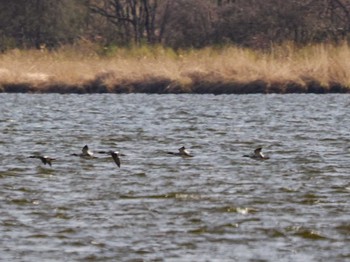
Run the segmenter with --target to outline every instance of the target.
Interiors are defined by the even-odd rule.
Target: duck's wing
[[[47,163],[47,158],[43,156],[40,156],[39,158],[44,165],[48,164]]]
[[[86,145],[82,148],[82,152],[84,155],[88,154],[89,150],[88,146]]]
[[[50,167],[52,165],[52,161],[56,160],[57,159],[53,158],[47,156],[43,156],[43,159],[46,163],[43,164],[48,164]]]
[[[184,149],[183,152],[184,155],[188,156],[192,156],[188,150]]]
[[[187,150],[186,149],[183,145],[182,147],[177,150],[181,153],[182,153]]]
[[[50,166],[52,165],[51,161],[55,159],[53,159],[47,156],[31,156],[31,158],[37,158],[41,160],[41,161],[44,165],[48,164]]]
[[[82,150],[82,155],[86,157],[95,157],[93,156],[94,154],[90,149],[89,151],[89,147],[86,145],[85,145]]]
[[[119,152],[112,152],[110,153],[114,161],[117,165],[120,169],[120,163],[121,165],[120,159],[118,153]]]
[[[260,147],[254,150],[254,155],[260,157],[261,155],[262,148]]]
[[[50,166],[52,166],[52,160],[54,160],[50,158],[46,158],[46,163]]]
[[[183,147],[179,149],[180,153],[181,156],[192,157],[194,156],[192,155],[191,154],[189,150],[187,150],[183,145]]]

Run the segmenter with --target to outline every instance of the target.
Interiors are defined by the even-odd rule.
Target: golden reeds
[[[180,50],[176,51],[158,46],[150,47],[146,46],[131,48],[99,48],[93,45],[66,46],[54,51],[32,50],[12,50],[0,55],[0,91],[10,92],[14,91],[23,92],[146,92],[168,93],[188,92],[205,93],[242,93],[261,92],[265,93],[274,92],[280,93],[291,92],[348,92],[350,88],[350,46],[345,43],[340,45],[320,44],[298,47],[290,43],[273,47],[268,51],[260,51],[230,46],[220,48],[210,47],[199,50]]]

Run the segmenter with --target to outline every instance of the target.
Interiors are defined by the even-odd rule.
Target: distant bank
[[[22,50],[13,50],[0,54],[0,92],[17,93],[153,93],[163,94],[172,93],[218,94],[287,93],[350,93],[350,46],[346,43],[336,45],[328,44],[318,44],[301,47],[289,43],[283,45],[275,46],[263,51],[228,46],[218,48],[212,47],[196,50],[173,50],[158,46],[129,48],[117,48],[101,53],[98,48],[66,47],[54,51]]]
[[[181,84],[174,82],[168,79],[155,79],[147,81],[125,82],[123,84],[110,87],[104,85],[97,80],[80,85],[76,85],[60,83],[47,83],[39,87],[33,86],[29,83],[21,83],[7,84],[0,86],[0,93],[57,93],[64,94],[73,93],[77,94],[110,93],[138,93],[161,94],[180,94],[184,93],[203,94],[259,94],[270,94],[275,93],[279,94],[298,93],[313,93],[317,94],[330,93],[350,93],[350,88],[341,85],[337,83],[327,86],[323,86],[319,83],[315,82],[311,82],[306,85],[291,82],[279,83],[267,83],[259,80],[249,83],[236,83],[214,82],[207,82],[203,80],[188,86],[181,86]]]

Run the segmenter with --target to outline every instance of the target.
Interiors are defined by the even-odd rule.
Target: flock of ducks
[[[102,154],[106,154],[111,156],[117,166],[120,168],[121,163],[120,158],[119,156],[123,156],[123,154],[119,154],[119,152],[110,150],[111,151],[98,151],[98,153]],[[82,148],[82,152],[78,154],[74,153],[75,154],[71,154],[71,156],[75,156],[83,158],[95,158],[94,154],[91,150],[90,152],[88,145],[86,145]],[[44,165],[49,164],[47,165],[52,166],[52,161],[56,160],[57,159],[44,155],[31,155],[33,156],[29,156],[29,158],[36,158],[41,160],[41,161]]]
[[[112,157],[112,158],[116,165],[120,168],[121,165],[120,156],[126,156],[122,154],[121,155],[118,151],[114,151],[110,150],[111,151],[98,151],[99,154],[106,154]],[[253,153],[248,155],[243,155],[243,157],[247,157],[258,160],[266,160],[270,158],[262,153],[262,148],[260,147],[256,149],[255,149]],[[82,152],[78,154],[74,153],[75,154],[71,154],[71,156],[75,156],[83,158],[95,158],[95,157],[92,151],[90,151],[88,145],[86,145],[82,148]],[[41,161],[44,165],[49,164],[47,165],[52,166],[52,161],[54,161],[57,159],[44,155],[32,155],[28,157],[30,158],[34,158],[42,160]],[[187,149],[183,146],[177,150],[179,151],[177,152],[167,152],[167,154],[169,154],[182,157],[193,157]]]

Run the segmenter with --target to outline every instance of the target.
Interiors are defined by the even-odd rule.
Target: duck
[[[35,155],[31,155],[33,156],[29,156],[29,158],[36,158],[41,160],[44,165],[49,164],[47,165],[52,166],[52,161],[55,160],[56,160],[56,159],[46,156],[40,156],[42,155],[37,156]]]
[[[191,155],[187,149],[183,146],[177,150],[180,152],[167,152],[167,154],[170,154],[178,156],[187,157],[193,157],[193,155]]]
[[[261,160],[265,160],[269,159],[269,157],[264,155],[262,152],[262,147],[257,148],[255,149],[253,154],[249,155],[243,155],[243,157],[249,157],[253,159]]]
[[[110,150],[111,151],[100,151],[97,153],[103,154],[107,154],[111,156],[112,156],[113,159],[117,166],[120,168],[121,162],[119,156],[123,154],[119,154],[119,152],[118,151],[114,151]]]
[[[70,155],[75,156],[77,156],[85,158],[90,158],[94,157],[93,154],[93,152],[89,150],[89,149],[88,145],[85,145],[82,149],[82,153],[78,154],[75,153]]]

